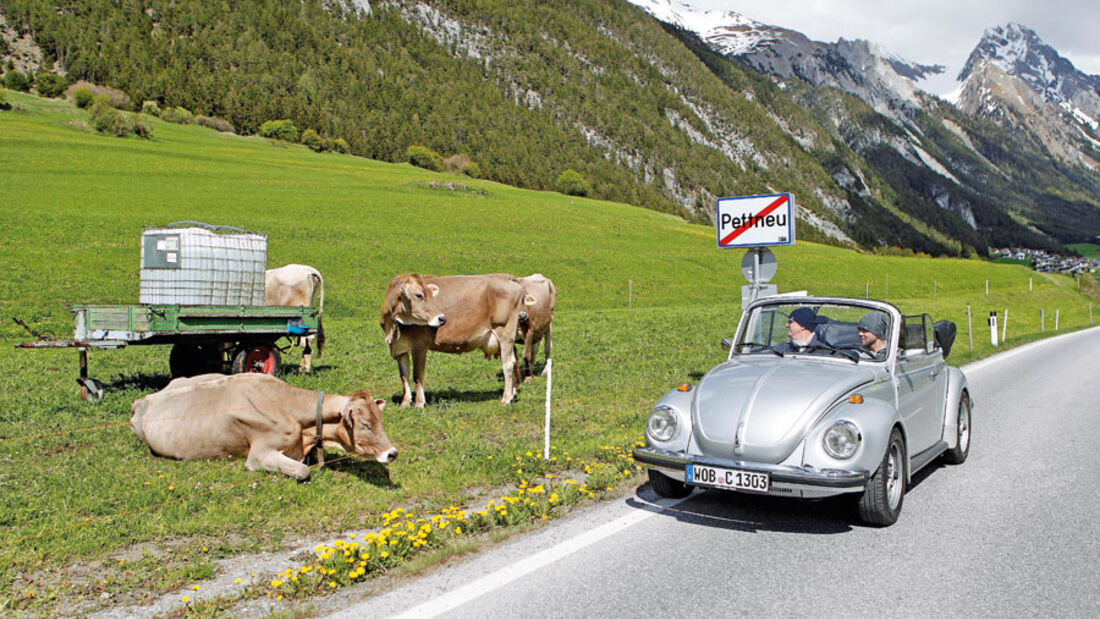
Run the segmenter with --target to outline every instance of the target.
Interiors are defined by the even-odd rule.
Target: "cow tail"
[[[324,297],[324,285],[323,278],[318,271],[313,277],[315,277],[319,290],[318,309],[318,331],[316,340],[318,360],[322,357],[325,340],[324,330],[322,320]]]

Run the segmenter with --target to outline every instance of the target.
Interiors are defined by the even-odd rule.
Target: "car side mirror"
[[[734,344],[730,338],[722,338],[721,343],[722,348],[726,350],[730,350]]]

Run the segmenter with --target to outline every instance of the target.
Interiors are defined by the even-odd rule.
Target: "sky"
[[[1096,35],[1100,20],[1100,1],[1096,0],[679,0],[700,9],[732,10],[757,21],[798,31],[816,41],[835,42],[838,38],[870,40],[908,61],[927,65],[938,64],[948,67],[943,74],[917,84],[923,89],[943,96],[956,88],[955,78],[987,28],[1014,22],[1034,30],[1040,38],[1085,73],[1100,74],[1100,38]]]

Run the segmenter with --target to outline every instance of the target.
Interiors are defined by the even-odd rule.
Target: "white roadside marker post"
[[[1002,326],[1001,341],[1002,343],[1006,341],[1007,322],[1008,316],[1008,309],[1006,308],[1004,312],[1004,316]]]
[[[997,324],[997,316],[995,311],[991,311],[989,314],[988,323],[990,327],[991,331],[991,345],[995,347],[999,346],[998,345]]]

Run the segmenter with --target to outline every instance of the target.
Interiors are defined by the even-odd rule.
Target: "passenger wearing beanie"
[[[813,309],[807,308],[798,308],[791,313],[787,324],[787,330],[791,341],[782,343],[774,348],[784,354],[789,353],[804,352],[818,344],[815,328],[825,321],[819,317]]]
[[[883,360],[887,354],[886,341],[889,324],[887,317],[882,312],[870,312],[862,317],[858,324],[858,331],[863,351],[869,354],[876,360]]]

